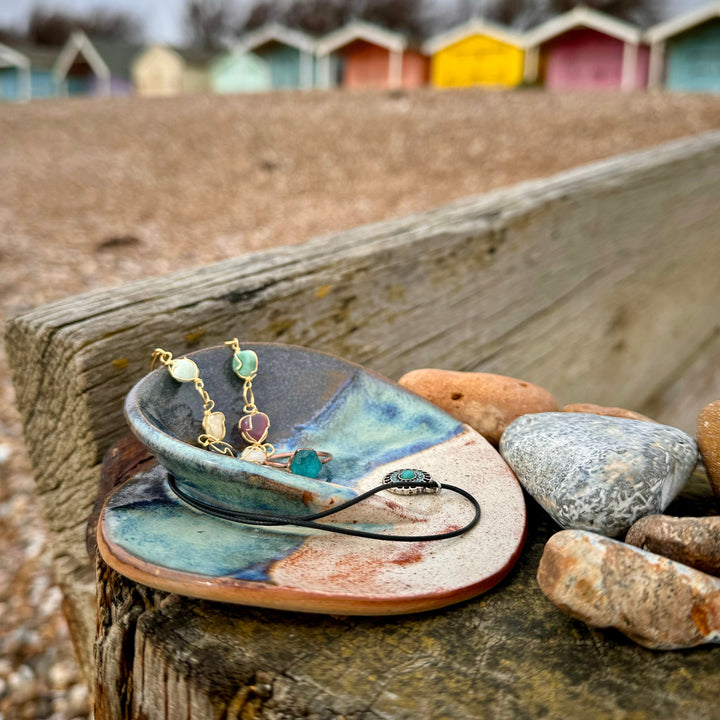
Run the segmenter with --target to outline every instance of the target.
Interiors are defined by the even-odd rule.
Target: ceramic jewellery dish
[[[261,465],[203,449],[196,440],[204,411],[192,382],[177,382],[164,367],[140,379],[125,399],[125,412],[132,431],[157,459],[158,464],[137,473],[108,497],[98,523],[98,547],[107,563],[133,580],[172,592],[219,601],[290,610],[347,615],[384,615],[429,610],[477,596],[505,577],[520,554],[526,521],[523,492],[506,463],[481,435],[428,402],[369,369],[328,354],[294,346],[243,342],[242,349],[255,351],[262,363],[252,388],[261,410],[272,419],[271,437],[277,454],[318,447],[334,457],[321,469],[320,481],[265,464]],[[226,344],[189,353],[213,399],[229,419],[242,417],[246,402]],[[456,493],[400,495],[384,492],[384,477],[408,470],[429,474],[434,479],[469,491],[483,509],[479,523],[459,536],[430,543],[419,540],[460,529],[471,521],[472,507]],[[370,532],[418,538],[418,542],[382,541],[293,525],[293,521],[323,513],[322,523]],[[244,445],[237,422],[228,422],[224,441],[236,448]],[[376,488],[381,491],[327,518],[325,513]],[[262,525],[266,516],[284,517],[285,525]],[[423,477],[418,484],[424,491],[434,484]],[[258,525],[242,524],[246,516],[258,518]]]

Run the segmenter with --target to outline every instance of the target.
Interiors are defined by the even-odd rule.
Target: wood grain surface
[[[130,387],[148,370],[151,351],[160,344],[178,354],[236,336],[245,341],[289,342],[329,351],[394,377],[421,366],[495,372],[521,377],[550,389],[561,402],[593,402],[643,411],[650,399],[677,397],[666,389],[681,382],[688,363],[706,378],[697,354],[715,338],[720,308],[716,274],[720,259],[720,133],[715,132],[611,159],[409,217],[366,226],[298,246],[274,250],[56,302],[15,317],[7,328],[7,349],[38,490],[52,537],[56,569],[76,644],[86,669],[90,673],[95,624],[94,576],[85,548],[85,526],[95,500],[103,453],[126,431],[121,402]],[[718,389],[690,383],[698,397],[677,399],[680,406],[697,408],[718,395]],[[666,405],[649,414],[683,426],[686,420]]]

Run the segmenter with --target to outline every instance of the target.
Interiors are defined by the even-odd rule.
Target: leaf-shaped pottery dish
[[[132,479],[109,496],[101,514],[98,532],[99,547],[107,563],[138,582],[191,596],[284,609],[351,614],[388,614],[418,611],[457,602],[487,590],[505,576],[518,557],[525,534],[525,507],[521,488],[500,455],[478,433],[427,402],[376,373],[339,358],[300,347],[256,343],[240,346],[257,354],[258,368],[252,386],[257,408],[271,419],[268,439],[280,453],[310,447],[333,455],[316,480],[210,452],[196,445],[202,422],[202,402],[191,383],[177,383],[164,368],[143,377],[126,398],[126,415],[135,434],[156,456],[161,465]],[[387,473],[404,468],[421,469],[437,480],[462,487],[478,498],[482,513],[480,523],[464,535],[448,540],[412,543],[374,540],[294,527],[247,527],[200,512],[183,503],[168,486],[167,475],[173,473],[181,490],[200,500],[233,508],[299,515],[336,504],[378,485]],[[464,525],[472,516],[472,507],[460,496],[444,491],[438,495],[401,496],[383,492],[327,519],[371,531],[409,535],[445,532]],[[198,366],[205,388],[227,420],[227,442],[240,449],[244,446],[237,424],[244,407],[242,382],[232,369],[232,350],[223,346],[189,354]]]

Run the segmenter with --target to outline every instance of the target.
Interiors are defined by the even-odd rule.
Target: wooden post
[[[299,50],[300,58],[300,87],[304,89],[310,89],[314,86],[313,77],[313,55],[305,50]]]
[[[622,73],[621,82],[621,89],[624,91],[629,91],[637,88],[637,67],[638,45],[637,43],[626,42],[623,47]]]
[[[324,54],[317,57],[317,66],[318,86],[323,88],[328,89],[332,86],[331,77],[331,59],[329,54]]]
[[[649,89],[657,89],[661,87],[662,81],[664,56],[665,46],[664,42],[656,42],[651,45],[649,61],[648,84]]]
[[[395,89],[402,87],[402,72],[403,50],[389,50],[389,73],[388,82],[389,88]]]
[[[525,54],[524,79],[526,83],[534,83],[538,81],[539,61],[539,46],[534,46],[526,49]]]
[[[602,719],[652,707],[656,720],[675,720],[678,716],[709,717],[716,704],[716,663],[705,656],[693,665],[692,679],[678,685],[669,700],[666,687],[687,669],[688,653],[642,651],[614,633],[597,632],[559,612],[541,593],[534,577],[546,539],[557,530],[546,514],[534,505],[530,507],[529,533],[521,560],[506,581],[492,591],[473,600],[440,611],[393,617],[342,617],[280,612],[183,598],[131,582],[97,560],[98,635],[96,645],[95,720],[162,720],[181,717],[196,720],[220,718],[271,720],[279,718],[390,718],[394,720],[488,717],[510,720],[521,717]],[[124,442],[105,464],[105,490],[135,472],[131,466],[148,469],[143,451]],[[713,497],[702,469],[670,508],[671,514],[707,514]],[[632,679],[627,679],[628,662],[632,663]]]
[[[32,97],[32,82],[31,69],[29,65],[26,66],[18,67],[19,99],[23,101],[29,101]]]

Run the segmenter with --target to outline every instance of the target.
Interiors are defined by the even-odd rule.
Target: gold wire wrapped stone
[[[172,360],[168,368],[169,372],[173,378],[181,382],[191,382],[196,380],[199,376],[199,370],[194,361],[188,358],[181,358],[176,360]]]
[[[202,425],[205,433],[219,440],[224,439],[226,433],[225,418],[224,414],[221,412],[210,412],[203,418]]]

